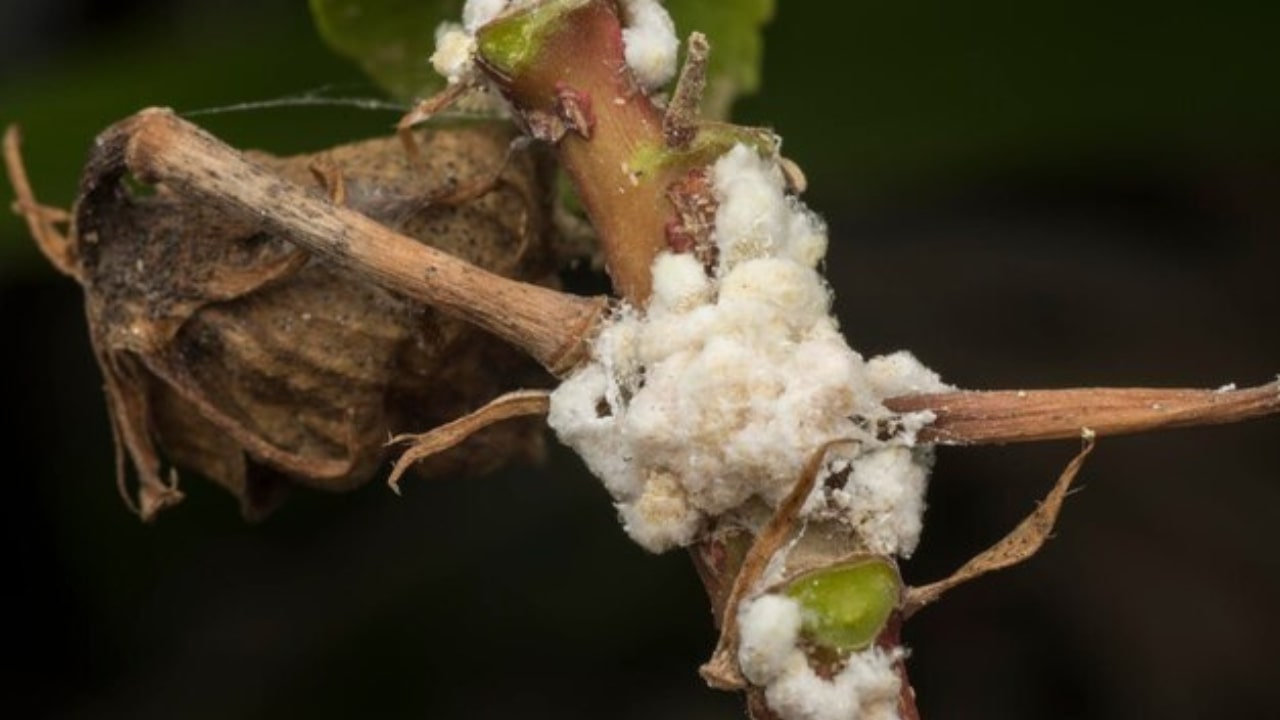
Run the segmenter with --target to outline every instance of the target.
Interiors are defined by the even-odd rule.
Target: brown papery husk
[[[257,220],[183,197],[165,187],[139,187],[118,166],[92,156],[75,207],[71,243],[84,286],[90,333],[102,369],[116,440],[137,472],[137,492],[121,489],[145,520],[182,497],[174,479],[164,479],[164,467],[171,462],[211,479],[236,495],[247,518],[262,517],[293,483],[333,491],[351,490],[370,478],[383,458],[389,436],[431,428],[473,409],[506,390],[550,382],[535,363],[473,327],[377,287],[262,231]],[[507,153],[514,131],[497,122],[431,128],[420,134],[422,164],[412,164],[394,138],[371,140],[287,159],[251,153],[250,160],[416,239],[491,271],[522,280],[549,281],[555,268],[549,243],[548,166],[535,152]],[[492,427],[459,448],[420,465],[418,471],[433,475],[487,472],[511,460],[533,460],[542,454],[542,432],[536,423],[521,421]]]

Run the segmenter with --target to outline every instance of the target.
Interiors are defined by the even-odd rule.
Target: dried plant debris
[[[549,390],[521,390],[508,393],[495,399],[476,411],[424,433],[399,435],[391,439],[390,444],[407,446],[405,450],[397,460],[386,482],[395,493],[400,494],[399,482],[405,472],[415,464],[453,448],[487,427],[518,417],[543,416],[547,413],[549,405]]]
[[[1004,538],[966,563],[949,577],[926,586],[908,588],[903,605],[903,612],[908,617],[925,606],[937,600],[948,591],[984,575],[1016,565],[1034,556],[1042,547],[1052,533],[1056,520],[1073,482],[1095,445],[1095,432],[1087,428],[1081,431],[1083,447],[1062,472],[1054,486],[1041,504]]]
[[[164,185],[140,186],[118,160],[98,146],[86,169],[65,253],[84,289],[91,337],[103,374],[117,446],[131,460],[139,481],[136,492],[127,490],[123,460],[119,463],[122,494],[145,520],[182,498],[169,463],[196,471],[232,491],[247,517],[260,517],[272,508],[292,483],[328,490],[348,490],[368,480],[384,457],[386,440],[395,434],[439,425],[518,385],[548,382],[534,363],[470,326],[356,278],[263,230],[258,220],[182,196]],[[509,153],[513,132],[497,122],[429,129],[418,136],[424,164],[412,164],[394,138],[336,147],[318,156],[249,156],[258,165],[421,241],[493,272],[543,282],[555,270],[548,239],[547,166],[532,152]],[[530,459],[541,453],[541,430],[536,423],[515,422],[488,429],[463,450],[436,456],[417,467],[428,474],[488,471],[511,459]],[[263,197],[261,211],[269,214],[273,199]]]

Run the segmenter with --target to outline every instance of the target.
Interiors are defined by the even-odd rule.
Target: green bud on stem
[[[784,590],[785,594],[798,602],[802,609],[801,633],[809,640],[820,647],[841,652],[861,650],[874,642],[886,625],[892,613],[899,605],[901,594],[901,581],[895,566],[884,558],[870,557],[815,570],[794,580]]]

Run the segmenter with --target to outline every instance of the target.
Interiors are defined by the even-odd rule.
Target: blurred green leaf
[[[394,97],[407,100],[429,96],[444,84],[443,78],[436,74],[429,61],[435,46],[435,30],[442,21],[460,19],[464,0],[310,0],[311,11],[321,37],[335,50],[359,63],[368,74]]]
[[[708,72],[708,90],[703,109],[706,116],[722,119],[727,117],[734,99],[756,91],[759,87],[763,57],[763,27],[772,18],[775,0],[667,0],[666,5],[676,24],[678,32],[685,35],[693,31],[700,31],[707,35],[711,48]]]

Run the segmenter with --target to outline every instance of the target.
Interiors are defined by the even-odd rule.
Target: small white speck
[[[639,175],[631,170],[628,163],[624,161],[621,165],[621,170],[627,177],[632,187],[637,187],[639,184]]]

